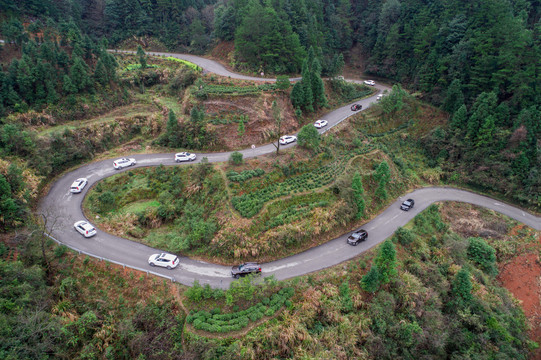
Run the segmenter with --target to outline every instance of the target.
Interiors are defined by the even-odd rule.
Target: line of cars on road
[[[368,238],[368,233],[367,231],[363,229],[359,229],[350,234],[346,240],[349,245],[351,245],[355,246],[364,241]],[[400,205],[400,209],[404,211],[408,211],[414,207],[415,201],[412,199],[407,199]]]
[[[173,269],[177,267],[180,261],[176,255],[170,254],[162,253],[160,254],[154,254],[149,257],[148,262],[150,266],[158,266]],[[261,266],[257,263],[245,263],[231,268],[231,275],[235,278],[254,273],[261,274]],[[74,222],[74,229],[86,238],[92,237],[97,234],[96,228],[91,224],[84,220]],[[355,245],[367,239],[368,235],[365,230],[361,229],[348,236],[347,244]],[[119,170],[128,167],[135,166],[138,162],[133,158],[122,158],[114,161],[113,164],[114,169]],[[77,178],[70,187],[70,193],[81,193],[88,183],[88,178]],[[175,153],[175,162],[193,161],[197,158],[195,154],[187,152]],[[297,137],[293,135],[285,135],[279,138],[280,144],[286,145],[297,141]],[[313,124],[318,130],[328,125],[328,121],[324,120],[318,120]],[[355,111],[363,109],[361,104],[353,104],[351,110]],[[370,84],[365,81],[365,84],[374,86],[375,83]]]

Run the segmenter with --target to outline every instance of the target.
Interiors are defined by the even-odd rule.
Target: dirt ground
[[[526,253],[515,258],[500,269],[500,274],[498,278],[502,285],[510,291],[515,297],[521,301],[521,305],[530,324],[530,339],[541,344],[541,264],[538,253]],[[530,359],[541,359],[541,348],[534,351]],[[541,235],[539,238],[539,245],[541,245]]]

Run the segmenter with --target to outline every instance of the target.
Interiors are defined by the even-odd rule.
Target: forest
[[[224,165],[132,171],[98,184],[84,204],[104,227],[123,220],[122,231],[133,240],[189,256],[208,256],[221,261],[268,260],[283,257],[330,239],[340,228],[361,224],[411,188],[430,185],[450,185],[477,191],[539,213],[541,206],[541,3],[537,0],[385,0],[0,0],[0,121],[0,338],[0,358],[181,358],[192,359],[337,358],[412,358],[421,355],[437,358],[527,358],[539,345],[528,339],[528,322],[517,300],[498,282],[498,274],[513,257],[534,253],[540,235],[509,220],[466,205],[432,206],[378,248],[335,268],[284,283],[269,279],[257,286],[251,277],[224,291],[198,285],[185,288],[80,256],[39,236],[47,225],[32,210],[58,174],[88,162],[128,151],[223,151],[272,141],[277,123],[283,131],[300,131],[298,149],[271,160],[244,161],[239,153]],[[339,80],[341,74],[361,79],[371,77],[394,86],[378,105],[351,118],[347,130],[342,127],[324,138],[313,134],[312,119],[341,105],[370,95],[370,89]],[[238,81],[207,74],[192,63],[146,56],[152,50],[188,53],[217,58],[238,73],[279,77],[276,85]],[[479,228],[465,230],[458,215],[474,216]],[[115,54],[107,49],[138,50],[134,55]],[[267,115],[263,120],[240,108]],[[213,50],[232,49],[219,57]],[[221,109],[220,100],[236,105]],[[287,77],[303,77],[293,85]]]

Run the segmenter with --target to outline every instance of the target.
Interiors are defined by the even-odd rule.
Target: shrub
[[[237,151],[236,151],[231,154],[229,159],[229,163],[233,165],[239,165],[243,163],[243,154]]]
[[[415,241],[415,234],[410,230],[406,229],[402,227],[400,227],[396,230],[395,235],[398,241],[401,245],[406,246],[410,244],[414,241]]]
[[[469,246],[468,244],[467,254],[468,258],[479,266],[483,270],[490,275],[497,275],[498,271],[495,265],[496,259],[495,251],[484,239],[480,238],[468,238]]]

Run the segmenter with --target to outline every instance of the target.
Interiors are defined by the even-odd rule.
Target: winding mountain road
[[[227,288],[231,282],[230,267],[213,264],[180,256],[180,265],[175,269],[151,268],[147,261],[150,255],[161,251],[99,230],[97,235],[91,238],[85,238],[75,231],[73,224],[77,221],[85,218],[82,209],[82,201],[89,188],[97,182],[120,172],[134,169],[132,167],[119,171],[113,169],[113,159],[86,164],[66,174],[53,183],[48,193],[39,203],[38,211],[47,218],[47,224],[53,227],[49,235],[60,243],[86,254],[165,277],[189,286],[197,279],[201,284],[209,284],[213,287]],[[331,241],[298,254],[262,265],[263,276],[273,275],[280,280],[294,277],[332,266],[352,258],[380,243],[393,234],[398,227],[403,226],[431,204],[440,201],[460,201],[486,207],[515,219],[537,230],[541,230],[541,219],[522,210],[487,197],[461,190],[443,187],[433,187],[416,190],[403,197],[415,198],[415,208],[407,212],[398,209],[403,198],[398,199],[374,219],[362,226],[370,233],[368,239],[355,247],[346,244],[347,233]],[[272,79],[263,79],[233,73],[217,62],[191,55],[167,53],[148,53],[154,55],[177,57],[195,63],[208,72],[239,79],[275,81]],[[174,162],[174,152],[165,154],[143,154],[129,155],[137,160],[137,167],[164,165],[179,165]],[[350,110],[351,103],[327,114],[321,118],[328,121],[330,125],[318,131],[324,132],[355,113]],[[273,143],[240,151],[247,158],[269,154],[275,151]],[[204,156],[211,162],[221,162],[229,160],[230,152],[222,153],[197,153],[197,164]],[[72,194],[69,190],[71,183],[79,177],[85,177],[90,181],[82,193]],[[366,109],[377,100],[375,95],[357,102]],[[390,89],[386,86],[376,85],[379,92]],[[289,144],[280,148],[286,149],[296,144]]]

